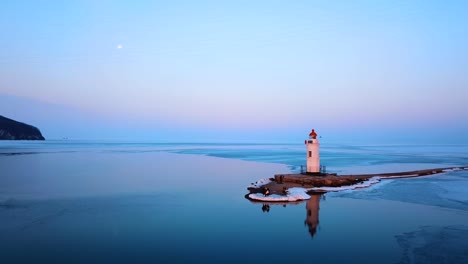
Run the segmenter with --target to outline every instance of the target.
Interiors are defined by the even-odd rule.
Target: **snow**
[[[336,192],[341,191],[352,190],[361,188],[365,188],[380,182],[381,177],[372,177],[366,181],[356,184],[347,186],[335,187],[317,187],[307,188],[295,187],[287,189],[287,195],[281,195],[273,194],[266,196],[260,193],[255,193],[249,194],[249,198],[259,201],[278,202],[297,201],[310,199],[310,197],[307,193],[308,191],[325,192]]]
[[[307,191],[305,188],[295,187],[287,190],[287,195],[281,195],[273,194],[266,196],[260,193],[253,193],[248,196],[250,198],[254,200],[260,201],[277,202],[288,202],[304,200],[310,199],[310,196],[305,192]]]
[[[287,189],[287,195],[283,195],[273,194],[265,196],[261,193],[253,193],[248,196],[251,199],[259,201],[278,202],[287,202],[305,200],[310,199],[310,197],[307,193],[308,191],[325,192],[333,192],[349,190],[368,187],[379,182],[381,178],[379,177],[373,177],[368,180],[361,183],[356,184],[348,186],[334,187],[317,187],[307,188],[295,187]]]
[[[459,167],[455,168],[442,170],[445,172],[458,171],[463,170],[467,170],[468,168],[468,167]]]
[[[415,174],[411,175],[395,176],[389,176],[381,177],[377,176],[370,178],[366,181],[352,185],[336,187],[320,187],[304,188],[296,187],[288,189],[287,195],[281,195],[273,194],[266,196],[260,193],[249,194],[249,198],[259,201],[280,202],[284,202],[306,200],[311,197],[307,194],[308,191],[321,192],[336,192],[352,190],[369,187],[379,182],[383,179],[388,179],[388,180],[400,178],[404,178],[417,177],[421,175]],[[257,188],[262,186],[272,181],[267,178],[258,180],[255,184],[248,187],[253,187]],[[448,172],[464,170],[467,168],[455,168],[444,170],[444,172]]]
[[[309,188],[306,190],[310,191],[327,192],[334,192],[338,191],[351,190],[355,189],[368,187],[379,182],[380,182],[381,178],[379,177],[373,177],[368,179],[368,180],[361,183],[356,184],[347,186],[333,187],[317,187]]]
[[[347,186],[335,187],[317,187],[307,188],[295,187],[287,189],[287,195],[283,195],[273,194],[265,196],[261,193],[253,193],[248,195],[249,198],[255,200],[259,201],[276,202],[288,202],[306,200],[310,199],[310,197],[307,193],[308,191],[325,192],[335,192],[355,189],[368,187],[377,183],[382,179],[379,177],[373,177],[368,180],[361,183],[356,184]],[[264,182],[265,179],[262,179],[256,182],[259,183]]]
[[[268,178],[264,178],[262,179],[261,179],[255,182],[256,183],[250,183],[252,184],[247,187],[248,188],[258,188],[263,186],[271,182],[273,182]]]
[[[408,178],[422,176],[418,174],[407,174],[409,175],[391,176],[386,176],[381,178],[384,179],[389,179],[404,178]],[[426,175],[424,176],[428,176],[430,175]]]

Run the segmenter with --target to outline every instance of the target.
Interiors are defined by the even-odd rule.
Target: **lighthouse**
[[[319,142],[317,138],[317,134],[313,128],[309,135],[309,139],[304,141],[307,147],[306,160],[307,161],[306,166],[306,172],[309,173],[320,173],[320,163],[319,146]]]

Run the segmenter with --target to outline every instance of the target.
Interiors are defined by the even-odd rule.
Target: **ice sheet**
[[[468,244],[468,226],[451,226],[443,227],[427,226],[415,231],[405,233],[397,236],[397,240],[403,251],[401,259],[399,263],[405,264],[414,263],[468,263],[468,256],[467,252]]]
[[[465,191],[468,190],[468,171],[457,170],[439,174],[420,177],[401,179],[384,180],[370,188],[364,188],[357,192],[351,191],[337,192],[333,196],[362,199],[386,199],[420,204],[431,205],[468,211],[468,193]]]

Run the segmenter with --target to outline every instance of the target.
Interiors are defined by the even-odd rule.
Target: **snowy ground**
[[[255,193],[249,194],[249,198],[260,201],[278,202],[308,200],[310,197],[307,193],[308,191],[325,192],[335,192],[340,191],[351,190],[368,187],[379,182],[381,177],[373,177],[368,180],[361,183],[356,184],[348,186],[334,187],[323,187],[303,188],[299,187],[289,188],[286,195],[281,195],[273,194],[266,196],[260,193]],[[262,186],[272,181],[266,181],[262,180],[257,181],[257,183],[261,182],[265,184],[259,184],[253,185],[257,188]]]
[[[306,200],[311,197],[307,194],[308,191],[323,192],[336,192],[349,191],[359,189],[366,188],[378,183],[383,179],[390,182],[393,179],[413,177],[418,177],[418,175],[404,175],[406,176],[373,177],[366,181],[356,184],[347,186],[335,187],[323,187],[303,188],[297,187],[288,189],[287,195],[280,195],[274,194],[266,196],[262,194],[250,194],[249,198],[260,201],[281,202]],[[447,201],[459,201],[461,205],[466,204],[468,207],[468,198],[462,190],[465,187],[458,188],[457,184],[453,182],[447,182],[445,187],[439,186],[439,188],[446,189],[448,190],[445,192],[438,192],[448,198]],[[450,180],[461,179],[465,179],[464,175],[468,175],[463,169],[457,168],[452,169],[446,169],[440,176]],[[381,173],[383,168],[386,173],[391,168],[395,169],[395,171],[403,171],[399,166],[400,170],[396,169],[397,167],[391,165],[386,167],[382,165],[377,166],[370,166],[370,168],[359,170],[365,173]],[[267,178],[261,179],[249,186],[252,187],[258,188],[271,182],[271,180]],[[410,170],[427,169],[427,163],[424,168],[421,164],[406,164],[405,169]],[[436,175],[420,177],[418,178],[427,178],[429,182]],[[357,172],[354,168],[350,168],[346,173]],[[449,165],[445,166],[437,165],[440,167],[449,167]],[[464,181],[461,185],[467,185]],[[380,168],[379,172],[375,167]],[[362,193],[365,197],[366,192]],[[458,178],[457,174],[461,174]],[[434,168],[438,167],[435,164]],[[455,177],[450,176],[455,174]]]
[[[259,201],[277,202],[281,202],[306,200],[310,198],[310,196],[306,193],[307,189],[298,187],[293,187],[295,188],[289,188],[287,191],[287,195],[281,195],[273,194],[266,196],[260,193],[255,193],[249,194],[249,198]]]

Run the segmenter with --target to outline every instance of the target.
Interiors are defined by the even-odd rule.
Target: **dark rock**
[[[0,140],[45,140],[38,128],[27,124],[23,123],[4,117],[0,115]]]

